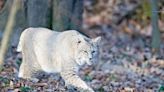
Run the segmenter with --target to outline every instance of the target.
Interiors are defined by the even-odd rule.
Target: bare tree
[[[4,60],[8,47],[10,38],[13,30],[14,24],[15,19],[17,11],[18,11],[20,4],[20,0],[13,0],[13,5],[12,5],[8,20],[8,22],[7,22],[5,30],[3,36],[1,43],[0,52],[0,66],[2,69],[2,67]]]
[[[152,12],[152,41],[151,45],[152,45],[153,52],[159,49],[160,47],[160,40],[161,42],[160,37],[160,33],[158,25],[158,11],[157,13],[158,9],[158,0],[151,0]]]

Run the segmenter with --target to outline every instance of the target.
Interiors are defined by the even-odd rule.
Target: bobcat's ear
[[[93,39],[91,40],[98,45],[100,44],[102,38],[101,37],[100,35],[99,37],[97,37]]]

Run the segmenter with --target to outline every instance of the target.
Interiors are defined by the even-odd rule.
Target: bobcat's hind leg
[[[30,59],[26,59],[25,55],[24,57],[23,55],[23,60],[21,65],[19,69],[19,73],[18,77],[26,79],[32,79],[34,76],[33,77],[34,73],[35,73],[40,69],[39,65],[36,63],[37,62],[33,60],[29,58]]]
[[[29,80],[34,82],[38,82],[40,80],[36,78],[35,78],[34,74],[35,76],[35,74],[38,70],[39,69],[33,66],[35,65],[31,65],[24,63],[22,63],[19,70],[19,73],[18,77],[21,78]]]
[[[32,66],[30,66],[23,61],[19,69],[19,72],[18,77],[25,79],[29,79],[32,78],[32,68],[29,68]]]
[[[37,71],[41,69],[41,68],[38,62],[37,61],[35,54],[32,49],[29,49],[33,47],[29,47],[27,48],[25,44],[23,51],[22,52],[22,56],[23,60],[21,65],[19,69],[19,73],[18,77],[26,79],[31,79],[29,80],[34,79],[36,79],[35,76],[34,76]]]

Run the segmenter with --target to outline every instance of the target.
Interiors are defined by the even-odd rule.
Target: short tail
[[[21,52],[22,51],[21,40],[20,40],[17,47],[17,52]]]
[[[20,52],[22,51],[22,47],[23,43],[22,45],[24,38],[25,32],[31,28],[28,28],[24,30],[21,34],[17,48],[18,49],[15,51]]]

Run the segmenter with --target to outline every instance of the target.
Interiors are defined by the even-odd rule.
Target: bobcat
[[[67,85],[70,85],[89,92],[94,92],[94,90],[87,85],[76,73],[78,72],[78,68],[82,65],[86,64],[90,65],[94,62],[94,58],[96,58],[98,50],[98,46],[100,42],[101,38],[102,37],[98,37],[94,39],[91,39],[81,34],[77,31],[73,30],[70,30],[62,32],[57,32],[44,28],[28,28],[23,31],[21,35],[17,49],[18,52],[22,52],[22,56],[23,60],[19,70],[19,74],[18,77],[28,79],[33,78],[33,74],[40,70],[44,71],[48,73],[60,73],[61,76],[64,80]]]

